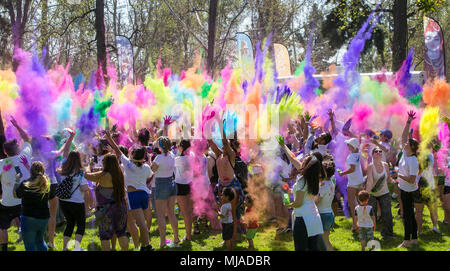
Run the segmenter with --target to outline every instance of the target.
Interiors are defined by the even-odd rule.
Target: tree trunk
[[[12,27],[12,36],[14,48],[13,55],[16,48],[22,48],[23,44],[23,36],[25,32],[25,28],[28,21],[28,16],[29,8],[32,0],[26,0],[24,4],[22,0],[12,1],[13,0],[9,0],[5,3],[9,13]],[[14,73],[17,69],[19,63],[13,58],[12,64]],[[16,4],[14,6],[13,2]]]
[[[403,62],[406,58],[407,54],[407,34],[408,30],[407,19],[407,0],[394,0],[393,11],[393,18],[394,24],[393,26],[394,30],[392,48],[392,71],[395,72],[399,70]]]
[[[106,38],[105,34],[104,15],[104,0],[96,0],[95,21],[96,34],[97,48],[97,59],[98,67],[102,67],[103,77],[107,83],[106,58]]]
[[[49,56],[48,47],[48,21],[47,17],[48,13],[48,0],[43,0],[41,3],[42,16],[41,20],[42,24],[41,33],[41,40],[40,49],[43,54],[44,49],[47,50],[44,59],[44,66],[48,65],[50,60]]]
[[[207,68],[208,72],[212,77],[214,73],[214,52],[215,40],[216,28],[217,10],[218,0],[210,0],[209,10],[208,31],[208,42],[207,63]]]

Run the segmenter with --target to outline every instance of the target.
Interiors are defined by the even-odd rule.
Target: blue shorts
[[[335,218],[333,213],[320,213],[321,218],[323,227],[323,231],[327,231],[331,230],[332,227],[334,223],[334,220]]]
[[[176,185],[172,177],[167,177],[169,178],[156,178],[155,181],[155,200],[165,200],[169,199],[169,197],[178,195],[177,194],[177,190]]]
[[[130,210],[141,209],[145,210],[148,208],[148,204],[149,196],[147,192],[143,191],[136,191],[132,192],[128,192],[128,198],[129,208]]]

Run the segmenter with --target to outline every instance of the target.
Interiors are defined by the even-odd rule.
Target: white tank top
[[[378,173],[376,169],[375,165],[373,165],[373,171],[372,169],[373,174],[373,178],[372,195],[376,197],[378,197],[386,194],[390,192],[389,191],[387,184],[387,180],[388,176],[384,165],[383,163],[383,169],[381,173]],[[383,178],[383,180],[379,179]]]

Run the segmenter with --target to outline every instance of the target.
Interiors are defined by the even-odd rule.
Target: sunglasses
[[[374,151],[372,152],[374,153],[382,153],[382,150],[376,150]]]

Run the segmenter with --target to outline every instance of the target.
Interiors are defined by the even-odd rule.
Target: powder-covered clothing
[[[389,193],[389,189],[387,184],[387,180],[388,176],[384,164],[383,166],[383,170],[381,173],[377,172],[375,165],[374,164],[372,168],[373,178],[373,185],[371,191],[370,190],[372,196],[378,197],[383,195]]]
[[[355,165],[355,169],[353,173],[347,174],[348,181],[348,185],[351,186],[357,186],[365,182],[363,175],[360,160],[361,155],[358,151],[357,153],[350,153],[347,158],[346,160],[346,164],[349,169],[351,165]]]
[[[16,172],[15,167],[19,168],[22,175],[20,181],[26,180],[31,177],[29,171],[22,162],[22,157],[25,157],[28,162],[28,166],[31,166],[30,161],[31,161],[32,149],[31,144],[26,141],[23,145],[22,149],[18,155],[13,156],[0,160],[0,174],[2,189],[2,194],[1,205],[8,207],[17,205],[21,204],[21,199],[13,198],[13,189],[16,182]]]
[[[412,176],[412,175],[417,176],[419,172],[419,165],[417,157],[412,155],[412,156],[407,157],[406,155],[406,151],[403,150],[402,156],[399,162],[399,174],[407,177]],[[418,184],[416,180],[414,183],[409,183],[402,179],[403,178],[398,178],[399,184],[399,188],[404,191],[407,192],[412,192],[417,190],[418,188]]]
[[[375,215],[373,211],[372,206],[368,205],[364,206],[358,205],[355,208],[355,216],[357,216],[358,226],[360,227],[371,228],[373,227],[373,223],[372,216],[374,216]]]
[[[332,207],[331,207],[333,199],[335,195],[335,186],[332,181],[328,180],[323,182],[323,183],[319,188],[319,192],[318,196],[320,197],[320,201],[317,203],[317,207],[319,211],[319,213],[332,213]]]
[[[257,216],[253,209],[251,208],[247,208],[245,211],[245,215],[247,218],[246,217],[247,225],[247,229],[255,229],[259,227],[259,225],[257,220]]]
[[[175,159],[175,182],[179,184],[188,184],[192,181],[193,175],[193,171],[191,168],[189,161],[189,157],[187,156],[177,156]]]
[[[303,217],[306,227],[309,238],[318,234],[323,234],[323,228],[321,220],[319,211],[314,202],[314,196],[307,192],[307,185],[303,177],[301,177],[296,182],[293,187],[294,201],[296,201],[297,191],[304,191],[304,197],[302,206],[294,209],[294,213],[295,217]]]
[[[220,213],[225,217],[221,217],[220,220],[220,222],[223,224],[233,223],[232,210],[232,208],[231,203],[226,203],[221,206]]]

